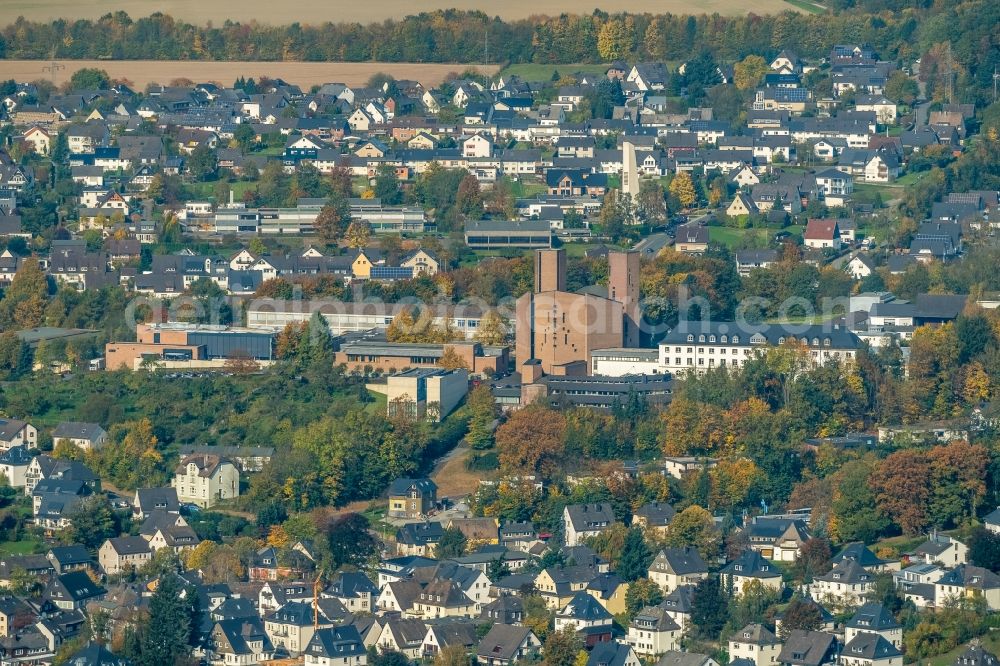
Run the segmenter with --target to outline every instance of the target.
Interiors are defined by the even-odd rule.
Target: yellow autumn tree
[[[740,90],[748,90],[756,87],[769,70],[768,64],[763,57],[756,55],[750,55],[734,65],[734,80],[736,87]]]
[[[346,240],[349,247],[356,249],[367,247],[371,239],[371,227],[369,223],[361,220],[356,220],[351,222],[346,231]]]
[[[692,206],[695,202],[697,198],[696,193],[692,179],[689,173],[685,171],[676,175],[671,181],[669,187],[670,192],[681,204],[685,208]]]
[[[272,525],[268,534],[267,541],[268,545],[278,548],[283,548],[289,543],[290,538],[283,526],[279,525]]]
[[[507,324],[496,310],[490,310],[485,314],[481,320],[475,336],[475,340],[485,345],[503,345],[507,338]]]
[[[386,329],[386,337],[389,342],[411,342],[415,323],[412,311],[408,308],[404,308],[394,317]]]
[[[470,368],[466,362],[457,352],[453,346],[448,346],[438,360],[437,365],[444,369],[449,370],[462,369],[469,370]]]
[[[991,394],[990,379],[983,366],[979,361],[975,361],[967,365],[964,372],[963,393],[963,397],[967,404],[974,405],[989,399]]]
[[[598,35],[598,50],[602,60],[609,61],[625,58],[628,54],[631,36],[624,20],[619,18],[615,18],[607,21],[601,28]]]
[[[738,459],[722,460],[708,473],[711,482],[710,501],[713,508],[724,509],[732,509],[745,503],[746,499],[753,484],[762,474],[753,461],[743,458]]]

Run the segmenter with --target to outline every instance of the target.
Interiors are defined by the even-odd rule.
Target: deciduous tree
[[[564,450],[565,416],[560,412],[536,405],[531,405],[513,413],[496,431],[496,443],[502,469],[511,473],[526,472],[539,474],[544,478],[551,478],[560,471]]]

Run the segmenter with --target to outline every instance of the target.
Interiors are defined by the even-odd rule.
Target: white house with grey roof
[[[641,657],[657,657],[669,651],[678,649],[682,632],[679,624],[671,617],[669,612],[662,605],[645,607],[638,613],[634,617],[628,628],[627,641]]]
[[[926,563],[939,563],[947,567],[952,567],[967,563],[968,559],[968,546],[957,539],[949,536],[937,533],[932,533],[927,540],[914,551],[913,555]]]
[[[849,643],[861,633],[878,634],[896,648],[900,648],[902,644],[902,627],[889,610],[881,604],[875,603],[866,603],[860,607],[845,625],[845,640]]]
[[[523,627],[496,623],[492,627],[479,643],[475,656],[477,663],[483,666],[506,666],[519,661],[533,658],[541,650],[541,642],[530,629]]]
[[[775,634],[762,624],[755,623],[748,625],[735,633],[730,637],[728,646],[730,659],[745,659],[751,662],[756,666],[772,666],[777,663],[777,659],[782,647],[781,643]]]
[[[758,581],[765,587],[780,592],[783,588],[783,580],[780,570],[758,553],[748,549],[735,559],[720,570],[720,575],[724,583],[736,595],[742,594],[744,587],[752,581]]]
[[[77,422],[62,422],[53,430],[52,435],[54,446],[64,441],[69,443],[84,451],[95,450],[101,447],[107,441],[108,435],[101,426],[95,423]]]
[[[563,519],[565,546],[577,546],[586,538],[596,536],[617,522],[610,503],[600,502],[601,503],[571,505],[564,508]]]
[[[708,576],[708,566],[700,555],[694,548],[689,547],[663,548],[655,557],[648,570],[648,577],[654,582],[659,585],[665,594],[669,594],[680,586],[689,585],[695,585],[701,580]]]
[[[0,418],[0,449],[5,450],[21,445],[27,448],[37,448],[38,442],[38,436],[37,429],[28,422],[16,419],[10,419]]]
[[[831,361],[845,361],[854,357],[862,344],[858,336],[846,328],[835,324],[829,325],[789,326],[764,324],[753,326],[730,321],[684,321],[668,333],[659,345],[661,368],[666,372],[681,374],[688,372],[702,373],[717,367],[740,367],[771,347],[793,342],[799,343],[811,365],[819,366]]]
[[[717,662],[709,656],[704,654],[676,650],[672,650],[663,654],[656,663],[656,666],[720,666]]]
[[[764,516],[757,516],[744,528],[749,541],[750,548],[760,553],[766,558],[777,561],[793,562],[797,559],[801,546],[811,537],[808,527],[803,519],[795,518]]]
[[[874,587],[875,581],[875,575],[863,568],[856,560],[844,560],[825,574],[815,577],[813,583],[809,587],[810,594],[817,600],[830,600],[845,606],[859,605]]]
[[[23,489],[26,484],[26,473],[34,457],[27,450],[25,446],[19,445],[10,448],[0,454],[0,473],[5,477],[12,488],[19,489]]]
[[[848,641],[841,652],[838,662],[839,666],[902,666],[902,654],[899,649],[879,634],[867,632],[860,632]]]
[[[130,569],[138,569],[152,558],[153,552],[147,540],[141,536],[125,536],[107,539],[98,551],[98,560],[103,571],[109,575],[114,575]]]

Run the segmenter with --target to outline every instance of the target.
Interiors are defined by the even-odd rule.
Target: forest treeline
[[[607,62],[614,59],[676,61],[707,48],[719,62],[733,62],[752,53],[775,53],[786,48],[806,57],[823,57],[835,43],[871,43],[884,59],[915,59],[935,45],[950,42],[958,77],[956,88],[984,99],[991,95],[994,66],[1000,66],[1000,44],[994,27],[1000,23],[1000,4],[989,0],[929,3],[922,0],[858,3],[847,0],[831,0],[832,11],[821,15],[789,11],[775,16],[608,14],[597,11],[589,15],[536,16],[508,22],[479,11],[440,10],[367,25],[356,23],[293,24],[276,26],[226,21],[222,26],[196,26],[160,13],[134,20],[122,11],[94,20],[35,22],[20,19],[0,31],[0,57],[23,59],[72,58],[303,61],[482,62],[488,32],[491,62],[554,64]]]

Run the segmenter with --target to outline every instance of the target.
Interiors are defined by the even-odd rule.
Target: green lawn
[[[501,72],[505,76],[515,75],[526,81],[547,81],[551,80],[553,72],[557,71],[562,76],[570,75],[578,72],[586,74],[604,74],[607,70],[608,64],[562,64],[558,65],[548,64],[520,63],[510,65]]]
[[[36,553],[40,551],[43,542],[33,539],[29,539],[13,542],[6,542],[0,543],[0,554],[9,555],[23,555]]]
[[[709,233],[710,241],[718,243],[729,247],[733,247],[739,243],[744,237],[750,234],[759,234],[765,236],[769,240],[777,233],[784,231],[795,236],[801,236],[803,229],[802,227],[793,225],[782,229],[766,227],[739,229],[740,228],[714,226],[709,227]]]
[[[893,183],[895,185],[904,187],[912,185],[918,182],[931,172],[929,171],[922,171],[920,172],[912,172],[904,174]]]
[[[566,252],[568,258],[582,258],[587,250],[597,247],[600,243],[570,242],[569,243],[565,243],[561,246]],[[613,250],[622,248],[610,243],[605,243],[609,248]]]
[[[547,188],[545,184],[536,178],[527,177],[523,177],[516,180],[511,180],[511,190],[516,198],[521,199],[534,198],[539,194],[543,194],[547,192]]]
[[[925,666],[950,666],[955,663],[956,659],[968,648],[968,644],[963,644],[949,652],[938,656],[923,660],[919,662]],[[984,650],[988,651],[995,654],[1000,648],[1000,632],[993,631],[981,637]]]
[[[825,8],[815,3],[804,0],[784,0],[788,3],[808,13],[821,14],[826,12]]]

